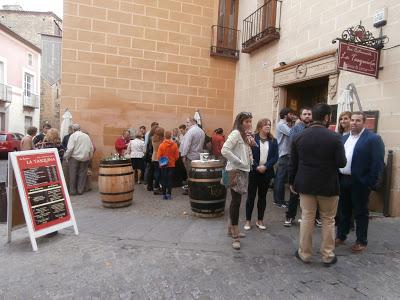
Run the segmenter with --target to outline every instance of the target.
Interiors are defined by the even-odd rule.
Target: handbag
[[[162,156],[161,158],[160,156],[159,163],[159,167],[164,167],[168,166],[169,160],[167,156]]]
[[[225,188],[227,188],[231,187],[236,184],[236,182],[237,170],[229,170],[224,169],[222,172],[221,184],[225,186]]]

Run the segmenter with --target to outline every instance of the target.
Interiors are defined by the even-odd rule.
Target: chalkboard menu
[[[61,180],[55,153],[39,153],[35,154],[27,155],[17,157],[17,161],[24,186],[25,193],[33,224],[34,230],[38,230],[66,221],[70,219],[68,204],[65,198],[65,192]]]

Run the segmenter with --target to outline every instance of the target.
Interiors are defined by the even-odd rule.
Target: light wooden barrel
[[[134,188],[134,179],[132,166],[130,160],[112,160],[108,161],[104,160],[100,162],[98,182],[99,190],[103,206],[109,208],[115,208],[130,206],[132,203]]]
[[[191,169],[188,177],[189,194],[191,207],[193,214],[200,217],[218,217],[224,214],[226,195],[226,188],[220,183],[222,175],[222,171],[224,167],[224,163],[220,161],[191,161]]]

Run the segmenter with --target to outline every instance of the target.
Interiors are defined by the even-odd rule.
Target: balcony
[[[25,95],[27,94],[25,90],[25,92],[23,98],[23,106],[27,108],[35,108],[33,109],[39,108],[39,99],[38,95],[31,93],[29,93],[28,92],[29,96]]]
[[[239,58],[239,48],[238,50],[239,31],[235,29],[216,25],[212,25],[212,32],[210,52],[210,56],[217,56],[224,57],[236,60],[240,59]]]
[[[0,83],[0,102],[11,102],[12,100],[12,88],[10,86]]]
[[[242,50],[243,53],[249,53],[272,41],[280,38],[280,25],[282,0],[269,0],[262,6],[249,16],[243,20]]]

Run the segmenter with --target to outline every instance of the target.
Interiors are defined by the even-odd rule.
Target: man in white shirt
[[[366,115],[362,112],[353,112],[350,120],[351,130],[351,134],[342,137],[344,144],[345,152],[347,163],[345,167],[339,169],[340,175],[339,223],[337,232],[336,245],[343,245],[350,230],[351,220],[353,213],[356,224],[356,243],[351,247],[353,253],[360,253],[366,248],[368,243],[367,236],[369,219],[368,202],[371,189],[375,189],[377,185],[384,166],[384,145],[381,137],[365,128]]]
[[[77,194],[82,195],[85,189],[87,176],[88,167],[91,159],[93,156],[94,148],[89,136],[81,131],[80,130],[80,126],[81,125],[77,124],[72,125],[73,132],[70,137],[68,143],[67,150],[64,157],[68,162],[70,179],[69,183],[70,191],[69,189],[70,195],[75,195]]]

